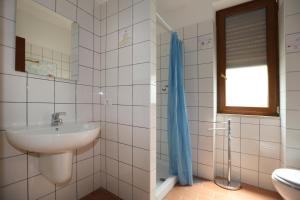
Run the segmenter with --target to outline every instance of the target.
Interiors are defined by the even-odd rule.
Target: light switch
[[[296,34],[291,34],[286,36],[286,49],[287,53],[291,53],[300,51],[300,33],[294,33]]]

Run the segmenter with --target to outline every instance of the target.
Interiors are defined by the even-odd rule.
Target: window
[[[278,55],[278,36],[277,13],[277,4],[275,0],[256,0],[216,12],[217,37],[217,73],[218,103],[218,113],[225,113],[255,115],[278,115],[277,108],[279,104],[279,100]]]

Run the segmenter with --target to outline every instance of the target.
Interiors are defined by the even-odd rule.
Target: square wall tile
[[[258,173],[257,171],[253,171],[245,169],[242,169],[241,172],[241,182],[256,186],[258,186]]]
[[[9,199],[22,200],[26,195],[27,197],[27,181],[23,181],[13,184],[9,185],[0,189],[0,198],[3,199]]]
[[[133,187],[133,200],[137,200],[141,199],[146,200],[150,200],[150,195],[147,191],[146,193],[145,191],[140,189],[136,187]]]
[[[87,195],[93,191],[93,178],[94,177],[90,176],[86,178],[79,181],[78,181],[77,185],[78,191],[78,198],[82,198]]]
[[[145,191],[149,191],[150,193],[150,173],[137,168],[133,168],[133,185],[144,190]],[[141,178],[142,177],[144,178]]]
[[[79,78],[77,82],[79,84],[88,85],[92,85],[93,83],[93,69],[86,67],[80,66],[79,69]]]
[[[76,90],[76,102],[79,103],[92,103],[92,86],[77,85]]]
[[[118,66],[118,50],[112,50],[114,51],[107,52],[106,55],[106,68],[114,68]]]
[[[25,126],[26,124],[26,103],[0,103],[1,112],[0,119],[0,128],[3,130],[10,127]]]
[[[277,159],[280,159],[281,146],[280,143],[265,142],[261,141],[260,144],[260,155],[265,157]]]
[[[281,131],[279,126],[267,126],[261,125],[260,128],[260,139],[264,141],[275,142],[279,143],[281,140]]]
[[[0,169],[1,175],[0,182],[0,186],[4,186],[27,178],[27,160],[26,155],[19,155],[21,156],[17,156],[10,158],[0,160]]]
[[[101,53],[101,46],[102,48],[101,43],[101,37],[94,35],[93,42],[93,48],[95,52],[100,53]]]
[[[54,81],[45,80],[39,79],[29,78],[28,81],[28,101],[31,102],[46,102],[51,103],[49,102],[54,102]]]
[[[123,125],[119,124],[118,126],[119,138],[119,142],[122,143],[129,145],[132,145],[132,128],[131,126]]]
[[[134,25],[133,28],[133,43],[137,43],[147,41],[151,39],[150,36],[152,30],[151,21],[152,20],[148,20],[141,22]]]
[[[26,102],[26,78],[24,77],[14,76],[2,74],[0,76],[0,81],[2,88],[1,86],[0,93],[0,99],[1,101],[14,102]],[[13,89],[10,88],[13,86]]]
[[[241,139],[241,152],[244,153],[255,155],[259,155],[259,141],[255,140],[243,139]]]
[[[31,125],[35,125],[50,124],[51,122],[51,117],[54,112],[54,104],[44,103],[29,103],[28,106],[28,124]]]
[[[117,110],[117,105],[108,105],[106,108],[106,121],[109,122],[113,123],[117,123],[117,117],[118,119]]]
[[[106,152],[107,156],[113,159],[117,160],[118,158],[118,143],[110,141],[107,141],[106,144]]]
[[[29,191],[29,199],[31,200],[36,199],[50,193],[50,192],[54,192],[55,188],[54,184],[50,183],[48,180],[41,175],[39,175],[29,179],[29,183],[28,187]]]
[[[119,161],[120,161],[127,164],[131,165],[132,163],[132,154],[133,156],[132,150],[132,146],[125,145],[123,144],[119,144]]]
[[[68,83],[62,82],[55,82],[55,103],[75,103],[75,84]]]
[[[93,15],[94,1],[92,0],[78,0],[78,7],[82,8],[84,10],[92,15]]]
[[[56,3],[56,12],[60,14],[73,21],[76,21],[76,6],[66,0],[57,0]]]
[[[0,16],[3,17],[13,20],[15,20],[15,1],[9,0],[4,0],[0,2],[0,7],[2,8],[0,12]]]
[[[148,85],[134,85],[133,88],[133,105],[146,105],[144,106],[150,105],[150,86]]]
[[[132,125],[132,106],[120,106],[122,105],[118,106],[118,123],[128,125]]]
[[[79,65],[81,65],[85,67],[93,68],[93,51],[90,50],[82,47],[79,47]]]
[[[296,14],[294,15],[286,16],[285,19],[285,32],[286,34],[290,34],[298,32],[300,32],[300,28],[298,26],[294,26],[296,25],[300,18],[300,14]]]
[[[267,158],[261,157],[260,156],[259,165],[259,172],[260,172],[271,175],[275,169],[280,168],[280,160]]]
[[[150,42],[141,42],[143,43],[135,44],[133,47],[133,64],[137,64],[141,63],[150,62],[150,48],[151,50]]]
[[[119,195],[118,194],[118,179],[114,177],[108,175],[107,178],[107,190],[112,193],[115,194]]]
[[[93,17],[89,14],[81,9],[77,8],[77,21],[81,27],[82,27],[90,31],[91,32],[93,32]]]
[[[106,123],[106,127],[105,125],[106,131],[106,139],[107,139],[117,142],[118,140],[118,129],[117,124],[111,123]]]
[[[56,199],[59,200],[72,199],[76,199],[76,184],[71,184],[61,189],[56,191]]]
[[[128,200],[132,199],[132,185],[125,183],[121,181],[119,181],[119,196],[121,199]]]
[[[76,107],[77,111],[77,121],[82,122],[88,122],[92,121],[92,104],[76,104],[77,108]]]
[[[133,144],[135,147],[139,147],[145,149],[150,149],[150,130],[145,128],[133,127]]]
[[[151,1],[145,0],[147,1],[142,1],[138,3],[133,6],[133,22],[136,23],[140,22],[147,19],[151,19],[151,15],[150,11]]]
[[[258,156],[243,154],[241,156],[241,167],[245,169],[253,170],[258,171]]]
[[[121,29],[132,25],[132,7],[130,7],[126,9],[121,11],[119,14],[119,29]],[[120,1],[120,3],[122,2],[124,1]]]
[[[94,34],[98,36],[102,35],[101,34],[101,23],[99,19],[98,21],[95,17],[94,20]]]
[[[150,112],[149,108],[141,106],[133,106],[133,125],[136,126],[141,127],[150,128],[150,123],[149,125],[150,119],[149,121],[150,116]]]
[[[299,157],[300,151],[299,149],[291,148],[286,148],[286,167],[295,168],[299,168],[300,166],[300,159]]]
[[[77,177],[79,180],[89,176],[93,174],[93,158],[89,158],[91,159],[88,159],[81,161],[77,163]]]
[[[0,20],[0,27],[2,27],[0,34],[0,44],[10,47],[15,47],[15,22],[6,19],[1,17]]]
[[[107,41],[106,50],[109,51],[114,50],[118,48],[118,32],[113,32],[115,33],[112,33],[108,35],[107,36]]]
[[[259,125],[247,124],[241,124],[241,137],[247,139],[252,139],[259,140]]]
[[[117,14],[112,16],[111,16],[107,18],[107,34],[112,33],[118,30],[118,22],[119,24],[118,20],[118,16]]]
[[[119,1],[119,11],[123,10],[133,5],[131,4],[133,3],[132,0],[121,0],[123,1]]]
[[[118,11],[118,4],[119,4],[118,0],[111,0],[107,2],[107,16],[110,16],[117,13]]]
[[[271,176],[269,174],[259,173],[259,187],[272,191],[276,192],[276,190],[273,185]]]
[[[131,85],[133,80],[132,79],[132,66],[125,66],[123,67],[119,67],[119,75],[118,84],[121,85]]]
[[[132,86],[119,86],[118,93],[118,103],[122,105],[132,105]]]
[[[129,46],[127,47],[126,47],[119,49],[119,66],[124,66],[133,64],[132,63],[132,48],[133,47]]]
[[[133,165],[141,169],[145,170],[149,170],[150,168],[150,151],[134,147],[133,150]]]

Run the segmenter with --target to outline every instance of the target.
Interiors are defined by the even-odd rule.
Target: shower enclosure
[[[164,26],[160,23],[157,22],[157,69],[156,73],[157,97],[157,103],[156,107],[157,119],[156,118],[157,124],[157,142],[156,146],[157,152],[156,158],[157,168],[156,172],[157,176],[156,183],[156,198],[157,200],[161,199],[172,189],[176,182],[176,177],[170,176],[169,171],[169,162],[168,147],[167,124],[168,116],[167,112],[168,96],[168,76],[169,58],[170,42],[171,32]]]

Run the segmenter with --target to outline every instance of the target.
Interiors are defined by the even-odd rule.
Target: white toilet
[[[281,169],[276,169],[272,174],[272,181],[274,186],[280,195],[286,200],[300,200],[300,170],[284,168],[279,168]]]

